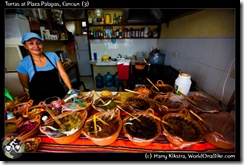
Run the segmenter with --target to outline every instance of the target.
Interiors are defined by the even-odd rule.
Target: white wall
[[[184,72],[191,74],[193,80],[196,81],[198,87],[217,99],[222,101],[226,106],[232,94],[235,89],[235,78],[232,76],[235,70],[235,39],[231,37],[225,38],[217,37],[215,38],[181,38],[159,39],[158,44],[161,48],[161,52],[166,53],[165,62],[166,65],[170,65],[176,69],[180,69]],[[228,74],[230,69],[230,75]]]
[[[106,55],[112,56],[110,57],[112,58],[116,58],[120,53],[124,58],[127,54],[127,56],[131,56],[136,54],[138,55],[142,55],[143,53],[148,54],[149,54],[150,50],[150,47],[155,48],[156,48],[157,43],[157,39],[118,39],[113,42],[114,41],[110,39],[106,39],[98,40],[100,39],[96,39],[94,40],[90,40],[91,52],[92,58],[93,60],[93,53],[96,52],[97,54],[97,59],[101,59],[101,56]]]

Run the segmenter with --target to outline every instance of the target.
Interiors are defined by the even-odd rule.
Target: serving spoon
[[[47,127],[54,131],[59,131],[59,132],[67,135],[68,136],[72,134],[76,131],[77,131],[77,128],[72,128],[72,129],[68,131],[64,131],[63,129],[58,129],[52,126],[45,126],[43,127]]]
[[[153,82],[152,83],[150,79],[146,77],[146,78],[154,87],[159,93],[160,91],[159,89]]]
[[[214,131],[210,131],[212,130],[208,127],[208,123],[204,120],[198,115],[194,112],[191,110],[189,110],[191,114],[192,114],[196,117],[202,122],[206,124],[203,128],[205,129],[205,131],[209,132],[222,138],[223,139],[225,139],[223,135],[221,133]]]

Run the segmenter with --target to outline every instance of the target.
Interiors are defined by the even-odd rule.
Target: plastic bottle
[[[113,76],[113,85],[114,87],[118,87],[118,72],[116,72]]]
[[[110,24],[111,22],[110,14],[106,14],[105,17],[105,24]]]
[[[103,88],[104,86],[104,78],[99,72],[95,78],[96,82],[96,87],[99,88]]]
[[[108,87],[112,87],[113,85],[113,78],[112,74],[109,73],[111,72],[106,72],[108,73],[104,76],[105,86]]]
[[[190,74],[182,73],[181,74],[180,73],[175,81],[175,86],[174,84],[175,89],[175,93],[178,94],[180,97],[180,99],[185,99],[183,98],[185,97],[181,96],[180,95],[182,95],[177,92],[179,91],[185,95],[187,96],[189,92],[191,85],[192,81],[191,80],[191,76]]]

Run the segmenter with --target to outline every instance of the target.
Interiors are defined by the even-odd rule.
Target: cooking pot
[[[155,65],[164,65],[165,54],[156,52],[151,52],[149,56],[149,60],[150,64]]]
[[[145,69],[146,63],[144,62],[135,62],[135,67],[137,70],[141,70]]]

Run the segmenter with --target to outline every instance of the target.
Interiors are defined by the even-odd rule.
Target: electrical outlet
[[[178,53],[177,52],[173,52],[173,57],[177,57],[178,55]]]
[[[232,69],[229,75],[231,78],[235,78],[235,69]]]

